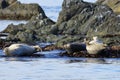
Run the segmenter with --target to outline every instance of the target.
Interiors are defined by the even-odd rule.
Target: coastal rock
[[[9,34],[7,38],[7,40],[11,41],[15,41],[17,40],[21,42],[30,43],[35,41],[39,41],[43,42],[41,41],[46,41],[45,38],[50,37],[46,35],[49,35],[49,31],[51,30],[53,24],[55,24],[55,22],[54,22],[47,17],[43,16],[45,15],[41,13],[39,14],[38,15],[31,18],[31,20],[30,20],[25,24],[14,25],[12,24],[8,25],[8,27],[3,31],[1,31],[5,33],[9,33]]]
[[[8,2],[9,6],[10,5],[18,0],[6,0],[4,1]]]
[[[23,29],[24,24],[15,25],[13,24],[9,24],[7,28],[4,30],[0,32],[3,33],[8,33],[8,36],[6,36],[6,41],[8,41],[17,42],[21,40],[17,39],[15,35],[20,31],[24,31],[24,27]]]
[[[62,7],[62,10],[59,15],[58,19],[56,23],[51,20],[43,14],[41,12],[39,15],[32,17],[30,21],[26,24],[22,26],[22,31],[21,29],[13,30],[17,33],[13,34],[10,31],[10,36],[6,39],[10,40],[14,38],[23,42],[32,42],[36,41],[45,42],[56,42],[56,45],[59,46],[63,46],[64,44],[76,42],[82,42],[85,37],[93,38],[91,37],[96,36],[97,36],[105,43],[111,46],[114,45],[119,45],[120,43],[120,17],[116,14],[113,11],[110,7],[96,3],[91,3],[85,2],[82,0],[64,0]]]
[[[15,25],[13,24],[9,24],[7,28],[1,32],[4,33],[10,33],[15,35],[18,31],[23,31],[24,30],[23,27],[24,24]],[[17,27],[18,26],[20,27]]]
[[[17,1],[18,0],[0,0],[0,9],[3,9],[7,7],[13,3]]]
[[[98,0],[97,2],[98,4],[107,5],[112,9],[115,13],[120,14],[120,0]]]
[[[2,4],[2,2],[7,2],[5,3],[11,4],[17,1],[18,0],[0,0],[0,4]]]
[[[2,6],[2,2],[3,3],[1,0],[0,3],[1,7],[0,8],[0,19],[8,19],[12,20],[10,19],[17,20],[27,20],[31,19],[32,16],[35,16],[41,13],[44,15],[45,18],[45,14],[42,8],[37,4],[23,4],[16,0],[2,0],[4,1],[4,6]],[[6,2],[6,6],[5,4]]]
[[[62,11],[61,11],[57,22],[54,28],[52,29],[53,33],[53,34],[66,35],[67,35],[65,42],[66,40],[68,43],[72,40],[68,40],[69,35],[70,36],[75,37],[77,34],[79,37],[82,36],[81,39],[83,39],[83,36],[89,37],[91,38],[96,35],[100,37],[103,41],[104,42],[110,45],[116,45],[120,44],[120,36],[119,38],[120,30],[119,24],[120,22],[120,17],[114,13],[112,9],[109,7],[108,6],[94,3],[91,3],[85,2],[81,0],[64,0],[62,7]],[[102,37],[109,34],[113,34],[112,35],[118,34],[118,35],[111,37]],[[80,38],[77,38],[79,39],[74,41],[80,41]]]

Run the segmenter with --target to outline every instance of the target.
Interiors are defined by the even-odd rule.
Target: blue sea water
[[[120,80],[120,59],[118,58],[113,58],[115,59],[109,58],[110,59],[102,58],[104,59],[86,58],[74,58],[62,57],[62,58],[58,56],[61,51],[59,50],[55,50],[53,51],[49,51],[43,52],[40,54],[45,54],[45,58],[39,58],[21,57],[0,57],[0,80]],[[52,19],[52,20],[57,21],[57,18],[61,9],[62,1],[64,0],[18,0],[21,1],[23,3],[39,3],[44,10],[47,16]],[[28,21],[18,21],[4,20],[0,20],[0,31],[4,30],[7,26],[8,24],[12,23],[14,24],[25,23]],[[0,55],[4,55],[4,54],[3,50],[0,50]]]
[[[35,80],[119,80],[120,78],[120,59],[101,59],[77,58],[24,58],[26,57],[19,58],[21,57],[17,58],[13,57],[14,58],[5,57],[7,58],[0,58],[0,67],[1,65],[0,72],[0,80]]]

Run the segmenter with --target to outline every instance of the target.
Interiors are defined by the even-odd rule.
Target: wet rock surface
[[[86,51],[82,51],[71,53],[71,54],[67,52],[62,53],[59,55],[63,57],[64,56],[72,57],[76,57],[80,58],[78,57],[87,58],[120,58],[120,49],[118,50],[111,49],[113,48],[111,47],[109,48],[107,48],[99,53],[100,54],[90,54]]]

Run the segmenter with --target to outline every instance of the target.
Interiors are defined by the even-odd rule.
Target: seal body
[[[91,54],[96,54],[105,49],[106,48],[106,44],[102,44],[104,43],[101,41],[95,36],[95,38],[94,36],[92,41],[86,41],[86,48],[88,53]]]
[[[82,51],[86,51],[86,45],[81,43],[71,43],[64,45],[64,47],[67,51],[68,53],[72,53]]]
[[[86,48],[89,54],[96,54],[100,52],[101,51],[106,48],[105,45],[100,43],[101,44],[97,43],[93,44],[95,43],[86,45]]]
[[[30,46],[26,44],[14,44],[10,45],[10,46],[5,48],[4,51],[5,55],[10,56],[27,56],[31,55],[36,52],[36,48],[34,46]]]

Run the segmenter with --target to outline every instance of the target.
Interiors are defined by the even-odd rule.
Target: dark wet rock
[[[112,57],[117,57],[115,56],[120,57],[120,45],[117,46],[111,46],[109,50],[109,52],[110,52]]]
[[[65,50],[61,47],[59,47],[55,45],[47,45],[49,46],[45,46],[43,49],[43,51],[47,51],[56,50]]]
[[[37,4],[23,4],[16,0],[6,0],[6,5],[5,7],[5,2],[3,8],[2,7],[2,1],[0,1],[1,6],[0,13],[0,19],[9,19],[12,20],[10,19],[17,20],[28,20],[33,16],[35,16],[41,13],[44,15],[45,18],[45,14],[42,8]]]
[[[0,40],[0,49],[2,49],[5,44],[5,43],[1,38]]]
[[[87,55],[87,51],[81,51],[72,53],[68,53],[67,51],[60,54],[61,57],[65,56],[70,57],[87,57],[88,53]]]
[[[67,51],[60,54],[60,56],[64,57],[62,56],[72,57],[76,57],[89,58],[120,58],[120,45],[118,46],[113,46],[109,47],[111,46],[104,48],[106,49],[101,50],[99,53],[95,54],[90,54],[86,51],[79,51],[77,52],[78,51],[71,53],[70,53]]]

